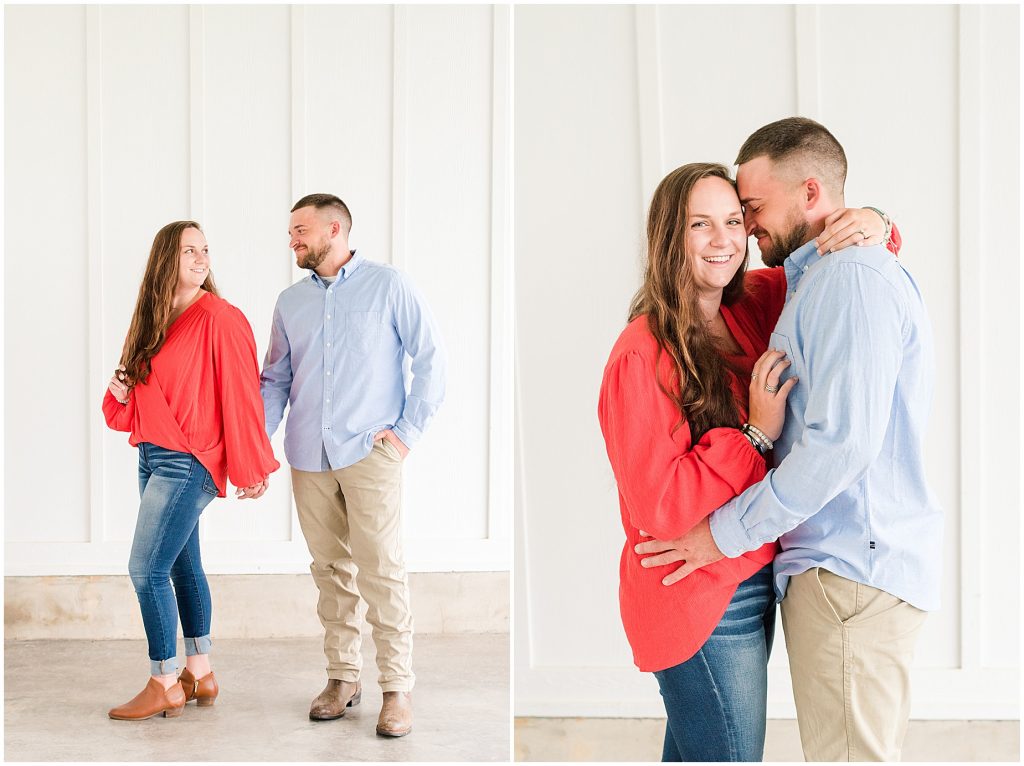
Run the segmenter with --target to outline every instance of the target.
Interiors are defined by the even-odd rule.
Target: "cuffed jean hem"
[[[184,637],[184,643],[186,656],[202,655],[209,654],[212,643],[209,635],[193,637]]]
[[[175,674],[178,668],[178,664],[177,657],[171,657],[164,660],[150,660],[151,672],[151,676],[157,676]]]

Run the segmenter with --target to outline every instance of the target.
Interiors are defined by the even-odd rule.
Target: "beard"
[[[766,266],[775,267],[782,265],[788,256],[809,240],[809,224],[795,212],[787,222],[788,230],[778,235],[769,234],[771,245],[766,249],[761,251],[762,261]]]
[[[317,246],[308,246],[304,255],[296,254],[297,264],[300,268],[309,269],[316,269],[325,259],[330,251],[330,246],[328,242],[324,241]]]

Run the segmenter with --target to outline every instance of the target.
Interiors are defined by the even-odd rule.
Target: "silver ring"
[[[868,237],[863,230],[858,230],[858,233],[862,236],[862,240],[866,240]]]
[[[752,371],[751,375],[751,379],[752,381],[756,381],[757,379],[757,375],[756,371]]]
[[[774,394],[778,392],[779,391],[779,387],[773,386],[766,384],[764,388],[768,392]]]

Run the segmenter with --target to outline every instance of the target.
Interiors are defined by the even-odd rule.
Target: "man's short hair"
[[[305,196],[295,203],[290,212],[294,212],[304,207],[312,206],[319,210],[330,209],[343,224],[346,228],[346,232],[350,232],[352,225],[352,216],[346,204],[336,195],[321,193],[313,193]]]
[[[767,156],[774,165],[785,162],[807,177],[817,177],[834,194],[842,195],[847,172],[847,162],[844,150],[835,137],[820,123],[804,117],[790,117],[766,125],[751,134],[740,149],[734,164],[740,165],[761,156]]]

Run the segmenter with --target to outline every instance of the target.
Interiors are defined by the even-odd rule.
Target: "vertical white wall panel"
[[[394,262],[408,272],[433,307],[451,355],[447,401],[406,466],[405,523],[407,562],[412,571],[505,569],[510,559],[508,530],[489,521],[508,517],[511,498],[493,494],[489,453],[511,439],[511,392],[494,402],[490,368],[511,367],[511,349],[491,340],[510,334],[511,316],[492,327],[492,297],[509,290],[508,250],[492,228],[493,200],[509,196],[509,156],[494,140],[494,114],[506,120],[510,107],[510,58],[494,56],[496,35],[505,35],[490,8],[231,5],[18,8],[6,12],[7,216],[25,225],[8,229],[7,253],[38,249],[39,229],[54,230],[48,211],[30,201],[45,189],[59,189],[68,200],[60,235],[75,246],[38,292],[14,288],[38,277],[38,264],[7,262],[8,348],[40,371],[53,364],[53,347],[75,372],[39,383],[53,406],[22,415],[8,385],[6,503],[26,513],[8,516],[6,557],[8,575],[124,573],[137,510],[136,452],[97,415],[105,382],[117,361],[152,238],[160,226],[177,219],[196,217],[206,230],[219,289],[250,318],[262,361],[277,294],[306,273],[294,268],[286,234],[290,207],[299,196],[316,191],[335,192],[352,206],[355,222],[351,243],[375,261]],[[203,518],[204,559],[210,572],[305,572],[309,557],[295,522],[286,463],[257,504],[217,499]],[[56,433],[75,455],[58,484],[41,455],[51,448]],[[26,333],[14,332],[26,310],[46,316]],[[283,464],[283,427],[272,441]],[[395,232],[401,232],[401,258],[395,259]]]
[[[984,395],[972,388],[962,393],[980,403],[981,417],[978,427],[985,439],[981,465],[982,506],[963,510],[981,515],[983,521],[980,537],[982,611],[980,626],[980,662],[983,667],[1018,667],[1021,649],[1019,615],[1013,605],[1021,604],[1019,549],[1011,542],[1020,540],[1020,477],[1022,468],[1020,440],[1004,438],[1020,421],[1021,400],[1019,394],[1021,331],[1021,300],[1012,287],[1020,284],[1021,265],[1020,252],[1020,91],[1019,8],[980,8],[980,44],[978,51],[981,84],[979,99],[984,127],[978,153],[982,194],[977,204],[984,213],[984,226],[966,234],[976,242],[973,251],[961,254],[980,272],[984,310],[978,340],[981,344],[982,369],[978,377],[987,383]],[[1001,115],[1001,119],[984,119],[990,115]]]
[[[82,63],[85,59],[85,9],[31,8],[5,7],[5,171],[9,180],[5,195],[5,285],[24,299],[4,301],[6,340],[5,475],[31,477],[33,481],[4,481],[5,538],[28,541],[86,542],[90,535],[89,515],[81,510],[89,494],[89,461],[68,455],[85,455],[88,449],[88,425],[80,413],[96,404],[89,384],[78,372],[88,368],[87,344],[88,280],[86,183],[85,79],[83,68],[58,66],[65,56]]]
[[[596,418],[598,387],[611,343],[622,327],[638,274],[641,223],[637,201],[640,196],[634,10],[628,7],[530,7],[516,9],[516,277],[519,452],[527,541],[517,564],[527,569],[532,585],[526,596],[534,653],[526,660],[539,667],[612,667],[629,663],[628,647],[618,637],[616,545],[621,534],[612,480]]]
[[[517,715],[662,715],[654,679],[635,670],[618,617],[617,578],[622,539],[615,487],[596,422],[596,394],[606,356],[624,324],[629,299],[639,284],[644,211],[661,176],[684,162],[714,160],[730,165],[744,139],[760,125],[794,113],[819,119],[837,135],[850,157],[847,203],[880,206],[893,214],[904,236],[903,259],[925,293],[937,341],[937,387],[926,454],[929,482],[946,512],[942,609],[929,616],[916,653],[913,716],[929,718],[994,718],[1019,716],[1019,552],[1004,541],[1018,538],[1020,439],[1011,426],[1019,420],[1019,299],[1005,287],[1019,282],[1019,11],[1014,7],[897,6],[681,6],[522,8],[516,9],[517,471]],[[791,716],[793,707],[781,627],[769,673],[769,716]],[[751,242],[752,266],[760,266],[756,246]]]
[[[489,394],[489,314],[490,292],[493,11],[487,6],[434,8],[412,6],[395,11],[404,15],[396,43],[396,102],[403,116],[394,136],[404,160],[400,223],[402,250],[394,256],[424,294],[435,296],[431,307],[445,335],[451,375],[445,399],[460,403],[459,409],[437,423],[428,436],[429,446],[406,473],[410,493],[408,529],[421,538],[471,538],[487,535],[487,519],[471,511],[487,505]],[[451,510],[441,515],[426,515],[425,504],[435,502],[440,486],[445,488],[440,502]]]

